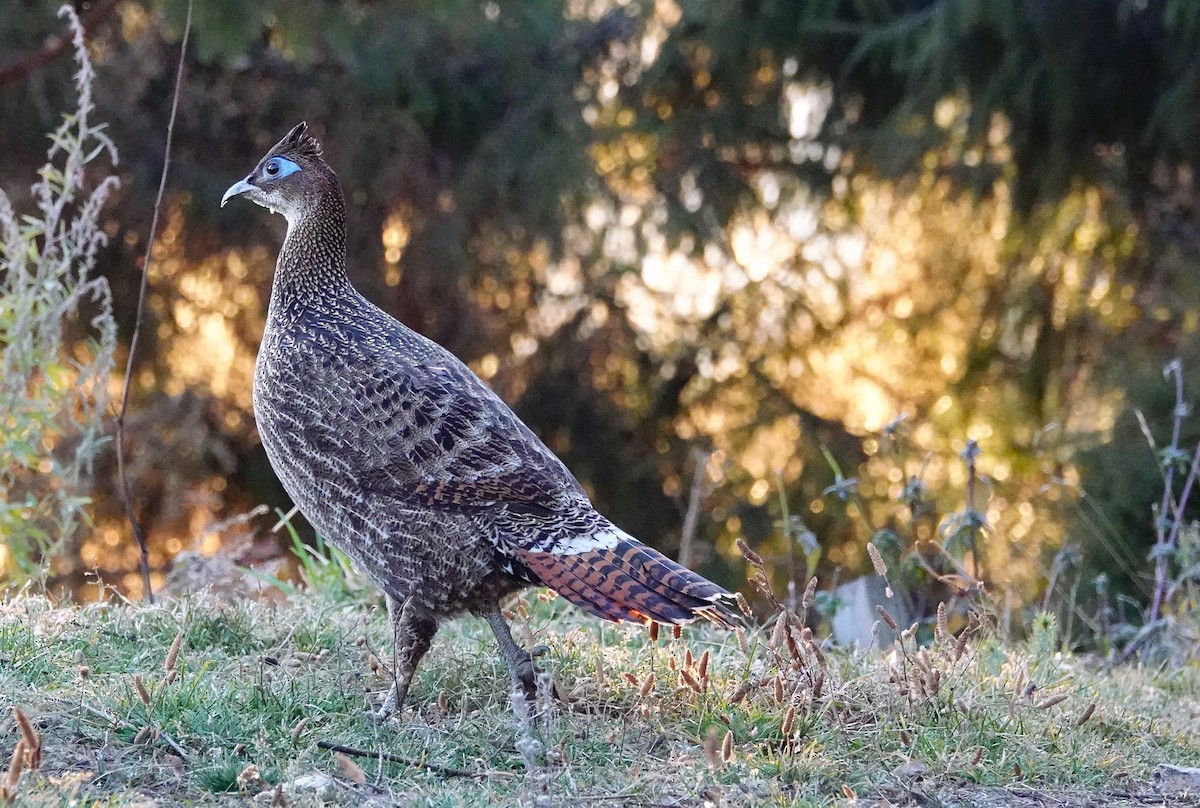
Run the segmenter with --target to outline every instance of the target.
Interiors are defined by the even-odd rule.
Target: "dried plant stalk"
[[[25,758],[24,765],[30,770],[37,770],[40,766],[42,755],[42,744],[40,736],[24,712],[20,708],[13,706],[13,714],[22,736],[21,741],[25,746]]]
[[[1061,694],[1047,698],[1039,703],[1035,706],[1041,710],[1048,709],[1061,703],[1068,698],[1068,694]]]
[[[170,672],[174,670],[176,665],[183,637],[183,633],[181,630],[175,637],[170,647],[166,658],[164,662],[164,670]]]
[[[867,550],[869,556],[876,574],[885,578],[888,572],[888,568],[879,550],[873,542],[868,542],[866,546]]]
[[[781,730],[785,739],[790,737],[793,729],[796,713],[796,706],[793,702],[789,707],[785,714]]]
[[[813,576],[808,583],[804,591],[801,602],[802,607],[807,611],[812,606],[815,599],[816,588],[818,581],[817,577]]]
[[[0,790],[0,794],[6,802],[15,798],[17,785],[25,767],[27,750],[24,739],[18,741],[13,751],[3,786]]]

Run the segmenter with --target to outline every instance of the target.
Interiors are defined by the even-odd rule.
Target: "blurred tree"
[[[194,54],[180,111],[171,219],[155,251],[152,339],[139,364],[137,394],[146,429],[185,410],[202,431],[159,431],[140,456],[144,507],[162,518],[160,559],[200,532],[205,520],[264,499],[284,505],[253,438],[247,389],[280,224],[215,205],[220,193],[288,126],[305,117],[320,135],[348,193],[354,280],[368,296],[471,362],[554,447],[622,525],[669,551],[686,505],[692,445],[710,449],[718,485],[700,529],[727,581],[736,575],[732,536],[745,534],[780,560],[793,532],[778,529],[775,481],[825,545],[831,564],[862,565],[863,528],[823,492],[836,481],[822,448],[879,503],[876,524],[901,500],[909,477],[924,474],[936,516],[912,514],[912,540],[936,538],[937,515],[960,507],[964,476],[955,454],[969,437],[983,445],[995,560],[1028,583],[1066,527],[1053,495],[1039,493],[1048,477],[1077,485],[1076,448],[1106,442],[1128,386],[1196,338],[1196,230],[1190,169],[1197,150],[1199,11],[1189,0],[928,0],[479,2],[212,2],[197,4]],[[132,311],[136,267],[159,165],[182,0],[95,1],[86,13],[101,70],[102,110],[126,159],[123,198],[110,213],[111,246],[104,259],[120,311]],[[51,0],[0,0],[0,140],[11,145],[0,183],[37,160],[69,71],[45,38],[56,30]],[[908,411],[916,451],[898,468],[871,433]]]

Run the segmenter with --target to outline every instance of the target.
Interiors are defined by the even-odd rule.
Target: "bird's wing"
[[[558,458],[520,421],[507,405],[456,359],[446,354],[440,362],[385,367],[377,365],[369,377],[357,382],[350,398],[370,445],[362,447],[358,477],[365,488],[429,508],[468,511],[504,506],[511,510],[549,514],[569,504],[588,500],[578,483]]]

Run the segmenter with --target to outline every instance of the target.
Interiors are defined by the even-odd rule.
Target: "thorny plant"
[[[1146,441],[1157,461],[1162,485],[1161,499],[1152,506],[1154,541],[1145,560],[1151,563],[1148,571],[1124,546],[1114,526],[1093,503],[1089,511],[1081,511],[1094,537],[1130,576],[1149,604],[1113,588],[1108,574],[1101,572],[1085,583],[1084,547],[1074,543],[1065,544],[1055,554],[1046,575],[1047,583],[1040,606],[1046,614],[1057,604],[1065,622],[1063,635],[1068,646],[1077,644],[1075,621],[1080,620],[1100,653],[1116,665],[1137,656],[1170,655],[1182,650],[1185,657],[1195,654],[1195,626],[1183,617],[1195,614],[1200,602],[1200,525],[1185,516],[1200,473],[1200,444],[1189,450],[1182,445],[1185,422],[1192,413],[1186,397],[1182,362],[1177,358],[1163,366],[1163,376],[1172,384],[1175,398],[1168,443],[1160,446],[1145,415],[1139,410],[1134,413]],[[1091,588],[1095,609],[1088,613],[1079,604],[1079,589]],[[1085,506],[1090,500],[1085,490],[1075,490],[1075,494]],[[1071,487],[1066,481],[1057,478],[1053,484]]]
[[[107,386],[117,341],[110,289],[104,278],[92,276],[99,247],[107,240],[99,222],[100,211],[119,181],[105,175],[87,192],[96,163],[104,156],[114,165],[118,155],[102,124],[92,123],[94,71],[84,43],[84,31],[71,5],[59,10],[71,31],[77,69],[74,78],[78,106],[52,134],[47,161],[30,191],[36,210],[23,216],[0,191],[0,574],[44,581],[49,561],[66,544],[86,514],[85,479],[104,440],[102,422],[109,400]],[[89,314],[82,345],[76,347],[69,331],[78,319]]]
[[[1196,478],[1197,464],[1200,460],[1200,446],[1190,455],[1179,445],[1183,422],[1191,412],[1184,398],[1183,364],[1177,359],[1164,366],[1164,376],[1174,380],[1176,403],[1173,411],[1171,441],[1159,454],[1164,482],[1163,496],[1154,513],[1155,542],[1149,557],[1154,563],[1154,588],[1147,623],[1154,624],[1160,616],[1167,585],[1168,568],[1183,521],[1183,513]],[[1184,469],[1188,470],[1186,484],[1177,499],[1174,485],[1176,474]],[[1152,449],[1156,449],[1155,442],[1143,414],[1138,412],[1138,420]]]
[[[1135,413],[1148,444],[1158,457],[1163,484],[1162,500],[1153,507],[1155,541],[1147,558],[1153,563],[1153,589],[1142,627],[1135,633],[1117,660],[1122,662],[1140,651],[1166,649],[1171,645],[1169,637],[1163,634],[1179,615],[1191,613],[1197,601],[1196,584],[1200,579],[1200,565],[1197,561],[1197,527],[1184,516],[1200,472],[1200,443],[1190,451],[1180,445],[1184,422],[1192,412],[1185,398],[1182,361],[1176,359],[1164,365],[1163,376],[1173,382],[1175,395],[1170,442],[1160,450],[1144,415],[1139,411]],[[1100,610],[1107,607],[1107,579],[1095,581]]]

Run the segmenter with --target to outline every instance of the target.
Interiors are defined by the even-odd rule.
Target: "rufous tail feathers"
[[[701,617],[725,628],[741,627],[745,622],[736,597],[722,588],[622,533],[622,538],[614,542],[600,542],[598,546],[569,553],[518,549],[517,553],[523,563],[547,585],[576,605],[597,616],[612,621],[685,623]]]

